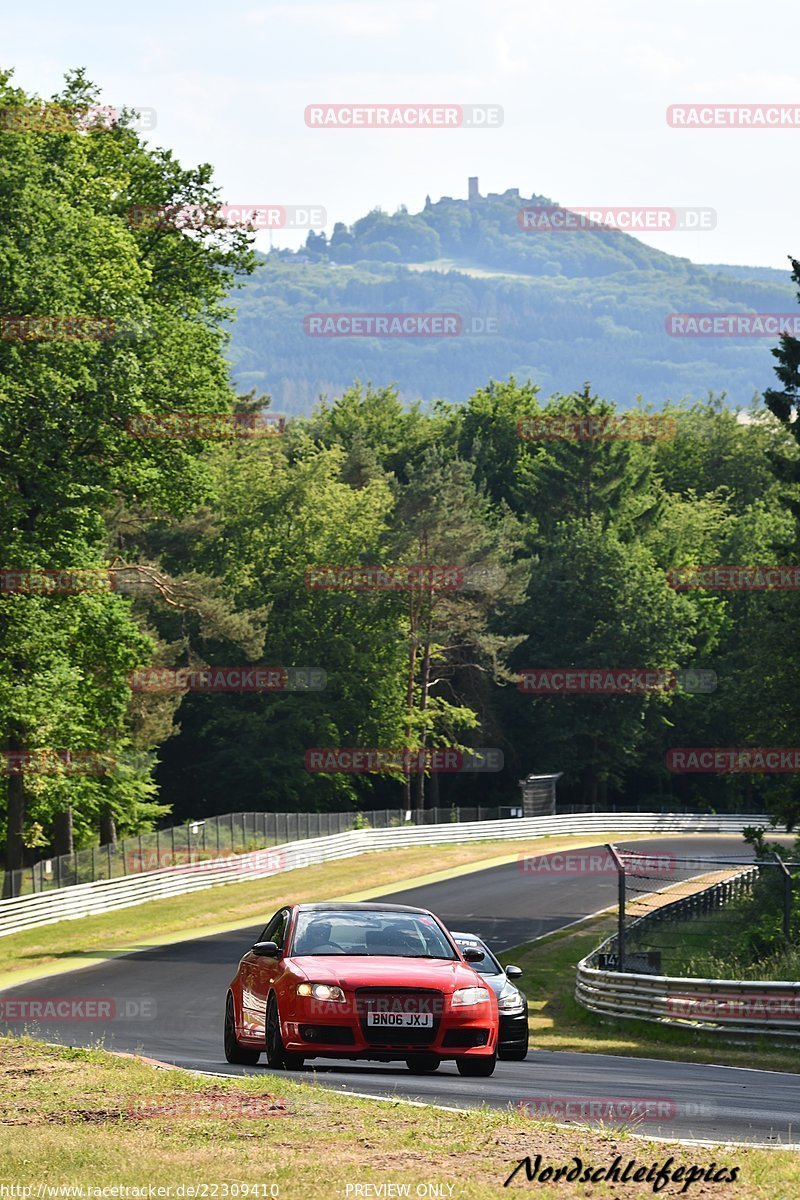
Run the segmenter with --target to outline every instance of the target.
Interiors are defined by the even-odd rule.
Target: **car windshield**
[[[495,975],[503,973],[503,969],[486,945],[486,944],[476,938],[467,939],[455,937],[456,943],[462,951],[468,948],[476,948],[484,951],[484,960],[468,964],[477,972],[486,975]]]
[[[456,954],[435,919],[425,914],[403,914],[379,910],[364,912],[326,910],[299,912],[290,953],[294,955],[347,955],[456,959]]]

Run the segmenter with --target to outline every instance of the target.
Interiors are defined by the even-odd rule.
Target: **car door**
[[[243,958],[240,968],[240,976],[242,988],[242,1005],[243,1035],[248,1038],[261,1038],[264,1033],[264,1020],[266,997],[270,981],[268,968],[277,966],[277,960],[259,957],[250,952]],[[288,909],[282,908],[273,917],[259,936],[258,941],[275,941],[279,946],[283,947],[288,921]]]
[[[252,1000],[252,1007],[249,1015],[252,1022],[248,1027],[248,1034],[258,1038],[265,1036],[265,1017],[267,997],[277,977],[282,972],[282,956],[285,946],[291,912],[291,908],[282,908],[275,916],[266,928],[259,941],[274,941],[282,952],[277,959],[251,955],[250,973],[250,988]]]

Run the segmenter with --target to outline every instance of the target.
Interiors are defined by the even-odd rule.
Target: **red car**
[[[404,1060],[413,1073],[435,1071],[442,1060],[454,1060],[462,1076],[491,1076],[497,1060],[498,1012],[496,996],[468,962],[482,960],[484,951],[468,948],[462,953],[440,921],[425,909],[390,904],[329,902],[285,905],[273,917],[252,949],[243,957],[227,995],[224,1038],[226,1061],[255,1066],[264,1050],[270,1068],[296,1070],[312,1057],[382,1061]]]

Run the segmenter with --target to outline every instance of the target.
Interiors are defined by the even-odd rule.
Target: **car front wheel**
[[[459,1074],[466,1077],[490,1077],[494,1072],[498,1056],[494,1055],[471,1058],[463,1057],[456,1059],[456,1063]]]
[[[279,1070],[301,1070],[305,1061],[302,1055],[286,1051],[282,1041],[278,1008],[275,996],[271,995],[269,999],[266,1012],[266,1051],[267,1063],[271,1068]]]
[[[233,998],[229,992],[226,1002],[224,1032],[224,1049],[226,1061],[232,1064],[253,1066],[257,1064],[260,1058],[260,1050],[242,1048],[236,1037],[235,1020]]]

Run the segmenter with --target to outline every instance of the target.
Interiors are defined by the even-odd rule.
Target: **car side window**
[[[279,920],[277,926],[270,939],[274,941],[282,951],[285,946],[285,942],[289,921],[290,912],[287,908],[278,913]]]
[[[288,922],[288,910],[283,909],[276,913],[263,931],[258,940],[263,942],[266,941],[273,941],[281,948],[283,948],[286,929]]]

